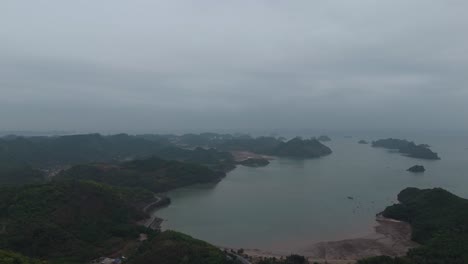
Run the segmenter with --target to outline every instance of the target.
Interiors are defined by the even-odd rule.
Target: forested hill
[[[301,158],[315,158],[328,155],[332,153],[331,149],[320,142],[316,139],[307,139],[295,138],[286,142],[282,142],[275,148],[273,150],[271,154],[273,155],[290,157]]]
[[[0,139],[0,162],[7,163],[25,164],[44,167],[56,165],[68,165],[92,162],[100,162],[119,161],[130,159],[142,158],[156,155],[162,158],[197,162],[202,163],[216,164],[218,161],[225,160],[232,158],[229,153],[221,153],[214,150],[196,149],[197,150],[182,149],[169,142],[169,138],[154,135],[153,137],[145,136],[133,136],[122,134],[107,136],[96,134],[88,134],[84,135],[78,135],[51,137],[17,137],[11,136]]]
[[[405,140],[389,138],[387,139],[382,139],[372,142],[372,147],[378,147],[390,149],[396,149],[401,153],[410,157],[422,159],[426,159],[439,160],[440,158],[437,153],[433,152],[427,144],[420,144],[418,145],[413,142]]]
[[[440,188],[430,189],[407,188],[398,194],[398,199],[400,203],[388,207],[383,211],[383,216],[399,220],[405,221],[410,223],[412,227],[412,239],[422,245],[409,251],[406,257],[400,258],[378,257],[360,261],[360,264],[402,263],[413,264],[437,264],[441,263],[460,264],[464,264],[468,263],[468,201]]]
[[[131,159],[139,159],[151,156],[156,156],[166,159],[192,162],[227,169],[232,165],[232,155],[228,152],[237,150],[254,152],[260,154],[302,158],[313,158],[330,154],[331,150],[316,139],[307,139],[295,138],[287,141],[283,138],[269,137],[261,137],[255,138],[245,135],[231,135],[208,133],[202,134],[188,134],[180,136],[170,135],[139,135],[135,136],[124,134],[105,136],[98,134],[92,134],[46,137],[23,137],[11,136],[0,138],[0,165],[4,163],[26,165],[37,167],[46,167],[64,165],[71,165],[92,162],[102,162],[119,161]]]
[[[135,138],[127,135],[104,136],[97,134],[89,134],[85,135],[79,135],[52,137],[12,137],[0,140],[0,160],[9,160],[19,163],[25,163],[36,166],[41,166],[82,163],[83,162],[117,160],[134,157],[149,155],[156,150],[156,144],[150,144],[147,140]]]
[[[465,232],[468,234],[468,200],[459,197],[441,188],[427,189],[407,188],[398,194],[398,199],[399,203],[386,208],[383,213],[383,216],[408,222],[412,225],[413,230],[412,239],[420,243],[425,243],[442,232],[454,232],[458,233]]]
[[[109,253],[123,246],[127,240],[137,238],[141,228],[134,223],[147,217],[133,205],[153,197],[151,193],[133,192],[129,190],[115,188],[91,182],[58,182],[42,185],[30,185],[22,187],[0,188],[0,221],[3,226],[3,230],[0,234],[0,248],[16,251],[28,256],[43,259],[68,258],[70,262],[90,259],[96,256]]]
[[[5,250],[0,250],[0,263],[3,264],[46,264],[46,262],[29,258],[20,254],[13,252]]]
[[[110,256],[126,256],[128,264],[164,263],[169,264],[192,263],[233,264],[238,263],[217,248],[207,243],[176,232],[167,231],[160,233],[139,225],[137,221],[147,217],[135,206],[154,197],[152,193],[139,190],[112,187],[93,182],[77,181],[68,181],[9,188],[0,188],[0,249],[0,264],[82,264],[101,257]]]
[[[45,179],[44,173],[28,165],[20,165],[18,164],[5,162],[4,164],[0,163],[0,186],[8,186],[25,184],[32,183],[42,183]]]
[[[279,137],[252,137],[248,135],[234,135],[224,134],[205,133],[201,134],[188,134],[172,139],[183,144],[193,146],[208,146],[216,148],[220,150],[228,151],[245,150],[260,154],[290,157],[307,158],[314,158],[331,154],[331,149],[322,144],[320,141],[314,138],[308,139],[304,139],[297,137],[289,140]]]
[[[151,263],[164,264],[228,264],[242,263],[230,259],[220,250],[214,246],[200,240],[195,239],[187,235],[172,231],[165,231],[144,244],[139,248],[139,252],[133,256],[131,256],[127,263],[130,264],[147,264]]]
[[[64,171],[55,177],[55,180],[91,180],[104,183],[115,186],[144,188],[156,192],[160,192],[197,183],[201,183],[216,182],[226,175],[224,172],[211,169],[205,166],[196,164],[176,161],[168,161],[155,157],[146,159],[136,160],[114,164],[109,164],[101,163],[80,165],[74,166],[69,169]]]
[[[75,165],[100,162],[117,164],[126,160],[143,159],[153,156],[168,160],[175,160],[203,165],[213,170],[226,172],[234,168],[236,163],[230,151],[248,151],[261,154],[284,157],[303,158],[316,158],[330,154],[332,150],[315,139],[307,139],[295,138],[288,141],[283,138],[267,137],[254,138],[246,135],[232,135],[224,134],[204,133],[199,135],[193,134],[188,134],[180,136],[172,135],[135,135],[120,134],[105,136],[98,134],[92,134],[46,137],[29,137],[9,136],[0,138],[0,185],[32,183],[42,182],[48,177],[54,176],[61,169]]]

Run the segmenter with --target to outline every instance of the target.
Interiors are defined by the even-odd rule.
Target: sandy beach
[[[359,259],[369,257],[382,255],[393,256],[400,256],[405,255],[407,251],[412,248],[419,245],[411,240],[411,226],[407,223],[385,218],[378,216],[376,220],[377,224],[374,228],[375,232],[363,237],[354,238],[335,241],[329,241],[316,243],[303,250],[299,250],[294,253],[306,256],[310,262],[339,264],[350,263],[354,263]],[[265,251],[257,249],[244,249],[244,254],[250,257],[253,262],[262,258],[267,258],[274,257],[278,258],[287,256],[281,253]]]
[[[232,151],[230,152],[233,156],[235,161],[238,162],[246,160],[250,158],[261,159],[272,160],[275,158],[272,156],[257,154],[252,152],[246,151]]]

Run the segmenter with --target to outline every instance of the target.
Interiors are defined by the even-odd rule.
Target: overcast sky
[[[329,130],[417,130],[468,130],[468,1],[434,0],[209,0],[146,0],[0,0],[0,130],[53,130],[151,132],[178,130],[203,131],[225,129],[244,131],[260,129],[305,128]]]

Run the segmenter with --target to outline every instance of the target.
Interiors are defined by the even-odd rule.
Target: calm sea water
[[[277,251],[299,251],[318,241],[337,240],[362,236],[372,233],[375,222],[375,214],[396,201],[396,196],[403,188],[411,186],[423,188],[442,187],[463,197],[468,197],[468,137],[419,137],[416,143],[427,143],[441,156],[442,160],[432,161],[409,158],[383,149],[357,144],[358,138],[341,138],[325,143],[333,149],[333,154],[324,158],[307,160],[275,159],[267,167],[259,168],[238,167],[219,183],[215,185],[199,185],[176,190],[168,193],[172,200],[171,206],[155,212],[158,216],[166,220],[162,228],[177,230],[220,246],[238,247]],[[425,165],[427,171],[422,174],[411,174],[405,170],[415,164]],[[349,196],[355,199],[350,201]]]

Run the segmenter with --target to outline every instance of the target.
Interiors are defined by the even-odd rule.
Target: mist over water
[[[156,215],[166,220],[162,227],[178,230],[215,244],[224,246],[250,248],[287,252],[296,252],[306,248],[315,242],[359,237],[372,233],[375,222],[375,215],[396,201],[396,196],[403,188],[410,187],[430,188],[441,187],[463,197],[468,197],[466,166],[468,159],[468,137],[422,136],[416,139],[416,143],[427,143],[441,156],[442,160],[423,160],[411,158],[383,149],[357,144],[358,138],[336,138],[326,143],[334,152],[329,156],[318,159],[305,160],[275,159],[267,167],[259,168],[238,167],[219,183],[215,185],[194,186],[169,192],[172,202],[170,206],[156,212]],[[416,164],[424,165],[427,172],[420,174],[412,174],[405,170]]]

